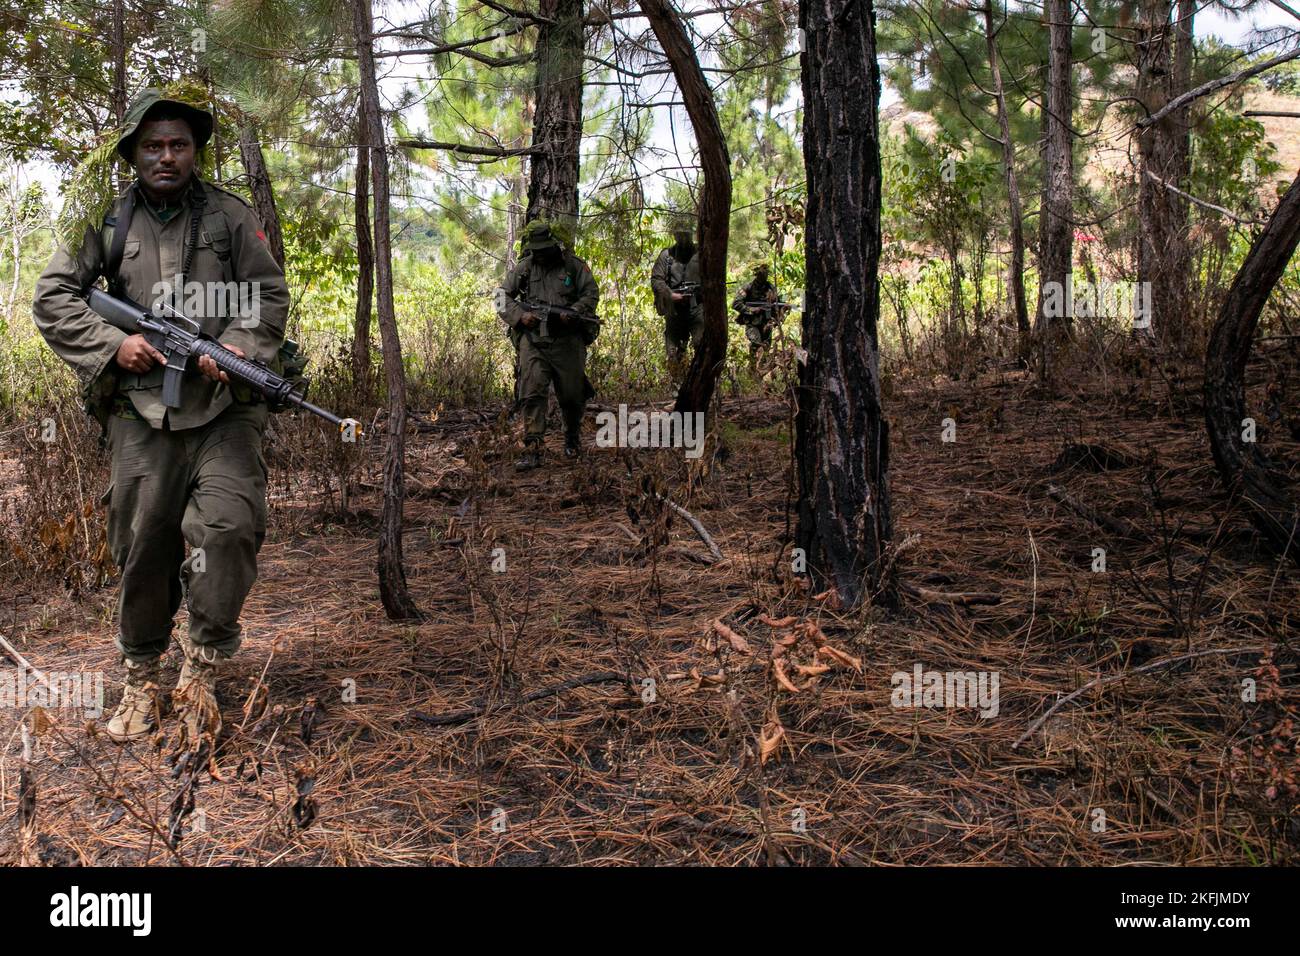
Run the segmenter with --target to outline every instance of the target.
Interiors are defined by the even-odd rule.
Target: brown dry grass
[[[516,477],[509,437],[484,414],[461,413],[411,438],[406,548],[408,582],[426,621],[399,625],[383,618],[374,577],[379,447],[351,517],[333,518],[310,501],[277,498],[259,581],[245,609],[246,644],[222,681],[227,736],[217,762],[222,780],[201,779],[176,852],[162,840],[178,789],[161,747],[116,748],[61,710],[37,740],[35,823],[22,835],[15,820],[21,745],[12,710],[0,726],[0,858],[62,864],[863,864],[1293,863],[1297,818],[1293,620],[1300,605],[1300,574],[1262,555],[1242,514],[1228,509],[1205,448],[1193,391],[1073,383],[1059,401],[1042,402],[1017,375],[994,375],[973,383],[913,384],[891,395],[895,516],[902,579],[928,590],[998,592],[1000,604],[964,607],[906,597],[901,610],[843,617],[771,570],[784,565],[788,409],[777,399],[724,401],[728,457],[692,470],[672,454],[592,452],[578,465],[561,464],[553,445],[545,472]],[[103,669],[115,684],[109,588],[76,603],[47,593],[27,595],[6,633],[43,670]],[[927,669],[997,671],[1001,712],[891,708],[891,675],[920,661]],[[759,615],[814,622],[864,669],[839,666],[797,695],[778,689],[765,664],[780,633]],[[1152,462],[1120,470],[1048,472],[1064,444],[1101,442]],[[1112,680],[1067,705],[1016,749],[1012,745],[1055,700],[1089,681],[1190,652],[1237,649]],[[668,490],[708,527],[727,559],[703,565],[701,544],[680,519],[668,524],[645,488]],[[1048,480],[1142,531],[1120,541],[1046,495]],[[522,695],[609,670],[626,676],[519,704]],[[775,716],[786,737],[765,765],[757,759],[759,735]],[[430,726],[412,714],[441,715],[478,707],[488,712],[456,726]],[[711,627],[719,618],[745,638],[751,652],[737,651]],[[1300,461],[1295,444],[1274,427],[1270,444]],[[1091,572],[1092,547],[1107,548],[1108,573]],[[1258,679],[1259,703],[1241,701],[1241,680]],[[958,421],[958,442],[940,442],[942,418]],[[492,549],[505,548],[506,574],[491,572]],[[644,678],[655,679],[656,700],[643,700]]]

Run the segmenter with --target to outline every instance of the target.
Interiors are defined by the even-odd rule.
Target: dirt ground
[[[410,434],[405,549],[408,584],[425,621],[393,624],[380,607],[375,574],[381,447],[376,444],[351,516],[338,517],[276,476],[271,530],[245,614],[246,642],[221,679],[225,733],[212,778],[170,766],[174,717],[157,741],[121,748],[86,730],[81,712],[58,708],[38,721],[27,778],[35,787],[34,818],[20,830],[21,711],[0,711],[0,861],[57,864],[1126,864],[1281,864],[1294,862],[1298,828],[1295,639],[1300,573],[1263,552],[1240,507],[1231,507],[1206,448],[1197,385],[1078,379],[1050,403],[1009,370],[968,382],[914,383],[891,390],[893,510],[902,605],[845,615],[799,586],[789,572],[789,407],[777,397],[723,399],[724,452],[689,463],[678,453],[594,449],[573,465],[551,444],[545,470],[518,477],[511,466],[517,448],[488,412],[455,412]],[[8,637],[42,671],[104,671],[110,710],[119,695],[111,585],[73,602],[55,588],[15,599]],[[893,705],[894,674],[922,670],[977,672],[998,678],[997,710]],[[722,552],[719,562],[682,517],[670,516],[657,491],[690,510]],[[1275,425],[1269,446],[1300,462],[1300,447]],[[1065,451],[1089,443],[1114,454]]]

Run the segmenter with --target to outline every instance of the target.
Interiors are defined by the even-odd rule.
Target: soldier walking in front
[[[167,408],[162,401],[163,356],[139,334],[129,335],[99,318],[84,300],[92,284],[102,276],[114,294],[151,306],[161,299],[186,307],[187,317],[236,354],[273,365],[284,334],[289,298],[283,273],[270,252],[258,217],[244,200],[198,178],[195,158],[212,135],[213,117],[205,110],[146,89],[130,104],[116,148],[138,176],[101,223],[90,223],[78,247],[59,247],[36,285],[33,320],[49,345],[77,374],[111,455],[111,481],[107,494],[109,547],[120,574],[118,646],[127,669],[123,696],[106,729],[117,743],[145,737],[156,727],[164,702],[160,685],[161,657],[170,645],[174,617],[183,600],[189,607],[189,632],[179,637],[185,661],[173,697],[181,713],[182,743],[214,749],[222,722],[215,694],[217,672],[241,644],[240,612],[257,575],[256,557],[266,532],[266,470],[261,444],[269,408],[245,389],[233,386],[208,356],[199,357],[196,375],[183,378],[180,408]]]

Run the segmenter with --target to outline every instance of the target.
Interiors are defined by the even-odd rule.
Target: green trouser
[[[666,357],[670,366],[678,365],[685,360],[686,345],[688,340],[693,348],[698,350],[703,334],[705,326],[702,308],[692,308],[686,315],[674,314],[665,320],[664,337]]]
[[[108,505],[108,544],[121,576],[118,609],[120,629],[117,645],[126,658],[136,661],[149,661],[167,650],[176,613],[183,599],[188,600],[190,641],[213,648],[224,658],[234,654],[241,641],[239,613],[257,575],[256,556],[266,535],[266,470],[260,446],[268,412],[266,405],[234,403],[205,425],[180,431],[152,428],[147,422],[114,415],[109,418],[108,444],[111,455],[111,483],[105,498]],[[193,549],[186,558],[185,543]]]
[[[525,424],[525,440],[540,440],[545,434],[548,388],[553,384],[563,417],[566,437],[576,438],[579,434],[588,394],[585,373],[586,346],[579,335],[547,339],[524,334],[518,340],[519,377],[517,397],[521,405]]]

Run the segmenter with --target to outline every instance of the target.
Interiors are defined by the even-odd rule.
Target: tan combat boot
[[[197,749],[206,738],[211,750],[215,750],[216,741],[223,725],[215,694],[217,674],[222,657],[216,650],[192,644],[187,634],[178,638],[184,654],[184,662],[177,687],[173,693],[173,700],[181,720],[181,742]]]
[[[116,711],[107,723],[106,732],[113,741],[120,744],[146,737],[156,727],[162,701],[159,685],[161,673],[161,658],[155,658],[145,662],[126,661],[126,676],[122,698]]]

